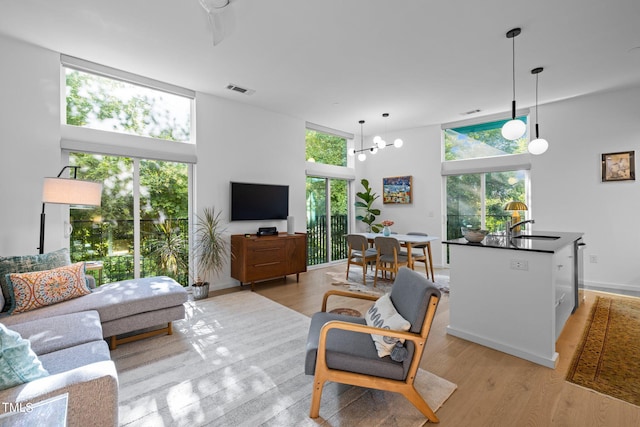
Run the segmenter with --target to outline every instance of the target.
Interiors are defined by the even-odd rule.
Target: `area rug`
[[[304,374],[304,355],[310,318],[252,292],[237,292],[186,303],[187,313],[186,319],[174,322],[174,335],[160,336],[119,346],[111,355],[118,369],[120,389],[119,398],[120,426],[187,426],[200,425],[223,426],[420,426],[425,424],[426,418],[401,395],[327,382],[323,393],[319,418],[315,420],[308,418],[313,378]],[[417,388],[434,410],[440,407],[455,390],[456,385],[421,369],[416,378]]]
[[[331,276],[332,285],[346,288],[353,291],[377,295],[381,295],[390,291],[394,281],[379,277],[375,288],[373,285],[374,281],[374,273],[369,271],[365,277],[366,285],[362,282],[362,270],[358,268],[351,268],[349,274],[349,279],[346,278],[346,267],[344,272],[328,272],[327,275]],[[449,277],[442,275],[435,275],[435,285],[443,294],[449,294]]]
[[[640,298],[621,298],[597,297],[593,307],[581,341],[578,346],[567,376],[568,381],[576,384],[636,405],[640,406],[640,341]]]

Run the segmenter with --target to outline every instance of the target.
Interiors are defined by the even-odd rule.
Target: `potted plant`
[[[209,287],[209,282],[203,280],[209,275],[220,273],[228,257],[228,249],[223,235],[226,230],[222,225],[220,217],[221,212],[215,213],[215,208],[204,208],[202,216],[197,215],[197,223],[195,227],[195,253],[197,261],[197,277],[193,284],[193,294],[195,300],[208,297]]]
[[[368,227],[368,232],[372,232],[377,233],[381,230],[382,226],[381,224],[375,224],[376,216],[380,215],[380,210],[373,207],[374,201],[380,197],[377,194],[373,192],[367,179],[362,179],[360,183],[364,186],[364,191],[356,193],[356,197],[361,200],[355,202],[355,206],[364,210],[364,215],[356,215],[356,219],[365,223]]]
[[[179,281],[182,274],[186,273],[188,269],[188,242],[181,232],[180,227],[169,219],[163,222],[155,225],[159,237],[154,238],[149,241],[151,252],[151,256],[154,257],[160,270],[164,273]]]

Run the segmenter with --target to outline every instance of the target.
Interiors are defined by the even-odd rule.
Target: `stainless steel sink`
[[[511,237],[514,239],[520,239],[539,240],[556,240],[560,238],[559,236],[536,235],[535,235],[519,235]]]

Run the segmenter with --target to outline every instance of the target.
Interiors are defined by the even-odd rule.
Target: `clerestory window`
[[[76,126],[179,142],[193,142],[191,133],[192,121],[191,115],[193,95],[190,91],[135,76],[136,80],[149,85],[127,81],[128,74],[93,64],[91,72],[84,69],[83,61],[72,58],[62,59],[65,75],[66,103],[64,124]],[[116,73],[118,78],[111,77]]]

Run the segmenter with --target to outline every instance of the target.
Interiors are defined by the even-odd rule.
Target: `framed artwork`
[[[398,177],[393,177],[383,178],[383,204],[408,204],[412,203],[412,176],[400,176]]]
[[[606,153],[602,155],[602,182],[635,180],[635,168],[634,151],[625,151],[627,152]]]

